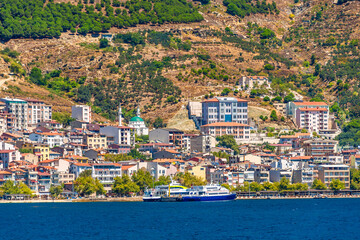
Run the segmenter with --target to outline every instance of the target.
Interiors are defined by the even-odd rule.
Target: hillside
[[[232,0],[220,1],[216,0],[209,3],[176,1],[126,1],[93,1],[70,5],[56,1],[46,4],[42,14],[50,14],[54,18],[42,18],[40,27],[60,23],[55,33],[40,28],[29,35],[25,34],[26,24],[30,26],[35,23],[34,17],[21,24],[23,29],[14,36],[17,20],[11,7],[7,7],[9,12],[1,17],[0,36],[3,40],[0,49],[8,48],[20,54],[19,56],[10,56],[5,52],[2,59],[0,86],[4,88],[1,95],[37,97],[55,105],[55,111],[68,111],[68,107],[75,102],[91,104],[100,121],[115,120],[117,107],[121,103],[125,108],[127,117],[132,116],[135,108],[139,105],[147,121],[152,122],[159,116],[166,122],[175,115],[188,100],[222,93],[246,98],[260,104],[264,96],[281,97],[281,101],[293,91],[301,94],[310,99],[325,100],[332,104],[340,97],[339,118],[345,120],[344,116],[356,117],[356,106],[343,101],[356,102],[358,88],[356,82],[360,76],[355,69],[358,65],[359,11],[359,2],[349,2],[337,5],[330,1],[291,1],[257,2]],[[261,88],[251,92],[235,92],[237,79],[244,75],[268,75],[273,82],[271,90]],[[99,40],[104,31],[115,36],[111,41]],[[72,13],[60,18],[54,10],[64,11],[72,8]],[[14,0],[0,1],[0,6],[9,6],[8,2],[19,3]],[[35,6],[31,11],[23,13],[30,15],[38,12]],[[272,107],[271,103],[261,106],[270,111]],[[119,21],[125,19],[129,24],[120,25]],[[175,18],[170,16],[171,11],[176,11]],[[12,25],[7,21],[12,13]],[[31,38],[33,33],[38,35],[35,39]],[[19,1],[25,6],[28,1]],[[11,29],[12,34],[3,34]],[[172,5],[181,7],[175,10]],[[226,87],[231,91],[223,92]],[[348,24],[355,26],[349,29]],[[14,71],[15,63],[18,69]]]

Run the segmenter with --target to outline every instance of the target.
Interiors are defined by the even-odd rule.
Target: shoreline
[[[117,198],[108,198],[90,199],[92,198],[86,199],[66,199],[44,200],[38,199],[32,200],[0,200],[0,204],[11,203],[77,203],[100,202],[143,202],[142,197],[121,197]],[[294,200],[299,199],[297,200],[316,199],[313,197],[259,197],[238,197],[234,200],[236,201],[241,200]],[[323,199],[333,199],[348,198],[352,198],[359,199],[360,197],[360,196],[336,196],[332,195],[334,196],[324,196],[327,197]]]

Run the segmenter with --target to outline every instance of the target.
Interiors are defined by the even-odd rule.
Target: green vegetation
[[[157,24],[162,24],[167,22],[178,23],[183,23],[201,21],[203,18],[195,9],[192,4],[184,0],[158,0],[142,1],[128,1],[124,3],[117,1],[112,2],[103,0],[101,4],[87,3],[84,6],[80,1],[76,6],[69,3],[53,3],[53,1],[46,3],[40,0],[2,0],[0,3],[1,12],[0,39],[7,40],[14,38],[30,38],[59,37],[62,32],[70,31],[76,33],[82,34],[103,32],[108,30],[112,27],[124,28],[148,23]]]
[[[132,194],[130,193],[138,193],[140,190],[139,186],[134,182],[131,179],[128,175],[124,175],[121,177],[115,177],[114,179],[114,183],[111,191],[119,196],[128,196]]]
[[[350,171],[350,177],[351,181],[350,188],[354,190],[359,190],[360,188],[360,169],[351,168]]]
[[[179,181],[179,183],[186,187],[197,186],[205,185],[207,184],[206,180],[203,179],[199,177],[192,175],[188,172],[184,172],[186,173],[180,173],[175,176],[175,180]]]
[[[315,178],[314,180],[311,188],[313,189],[322,190],[326,190],[327,188],[325,184],[321,182],[321,180]]]
[[[63,191],[64,187],[63,185],[59,185],[57,186],[51,185],[50,190],[49,188],[50,193],[53,198],[58,198]]]
[[[3,194],[21,194],[32,195],[32,191],[31,190],[25,183],[19,182],[15,183],[14,181],[8,180],[3,183],[3,184],[0,188]]]
[[[103,186],[98,179],[93,179],[91,176],[91,170],[84,170],[79,176],[74,183],[74,189],[81,197],[92,195],[90,194],[96,193],[96,195],[103,195],[106,193]]]
[[[218,142],[218,146],[219,146],[232,149],[233,150],[235,154],[239,154],[239,146],[238,146],[234,137],[235,136],[229,135],[224,135],[220,137],[217,137],[216,139]]]
[[[281,178],[280,182],[269,183],[271,182],[266,182],[262,184],[260,184],[256,182],[248,183],[250,182],[244,182],[244,184],[236,187],[231,187],[225,184],[226,185],[222,185],[232,191],[236,191],[247,192],[250,190],[251,192],[268,191],[277,191],[281,192],[288,191],[293,191],[297,190],[304,191],[308,190],[308,185],[306,184],[299,183],[291,184],[289,180],[285,178]]]
[[[345,189],[345,183],[341,181],[338,179],[334,179],[330,182],[329,187],[330,189],[334,191],[338,191],[344,189]]]
[[[105,161],[117,162],[126,161],[133,159],[133,157],[127,154],[106,154],[104,155]]]
[[[71,114],[68,112],[53,112],[52,117],[55,120],[60,123],[65,127],[69,126],[71,122],[75,120],[74,118],[71,118]]]
[[[259,13],[266,14],[274,14],[274,13],[278,14],[279,10],[277,9],[275,1],[271,3],[273,4],[266,4],[266,1],[256,1],[256,4],[253,4],[251,0],[224,0],[223,3],[227,8],[227,13],[238,16],[242,18],[251,14]]]

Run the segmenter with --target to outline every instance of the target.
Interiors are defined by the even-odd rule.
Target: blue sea
[[[96,203],[38,203],[28,204],[24,203],[6,204],[0,204],[1,220],[0,239],[26,240],[55,239],[67,240],[94,239],[127,239],[134,239],[138,240],[147,239],[276,239],[360,239],[360,199],[306,199],[304,200],[247,200],[224,202],[184,202],[162,203],[126,202]]]

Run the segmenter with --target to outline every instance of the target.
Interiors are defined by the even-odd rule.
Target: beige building
[[[274,108],[284,116],[286,116],[286,103],[273,103]]]
[[[75,179],[75,175],[71,173],[69,173],[61,172],[61,174],[60,172],[58,176],[59,178],[59,183],[62,184],[70,183],[74,181]]]
[[[198,165],[196,166],[190,167],[188,170],[188,171],[190,174],[200,178],[203,180],[207,180],[207,176],[211,176],[210,175],[209,169],[205,166]]]
[[[201,132],[206,135],[214,136],[215,138],[218,137],[225,135],[232,135],[236,139],[242,140],[251,138],[250,137],[250,129],[249,125],[233,122],[215,122],[217,123],[212,123],[205,125],[201,126]]]
[[[337,179],[345,183],[345,188],[350,188],[350,170],[349,166],[345,165],[319,165],[318,171],[318,175],[319,179],[329,187],[330,184],[332,180]]]
[[[87,145],[89,149],[106,149],[107,147],[107,139],[106,135],[102,134],[89,134],[84,136],[84,144],[86,144]]]

